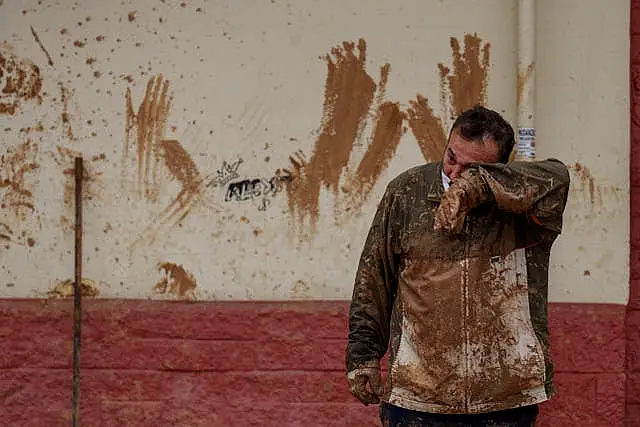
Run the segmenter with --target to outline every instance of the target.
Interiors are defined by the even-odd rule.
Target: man
[[[534,426],[539,404],[554,395],[547,322],[548,261],[552,244],[561,231],[569,184],[568,167],[556,160],[507,163],[514,145],[514,130],[498,113],[477,105],[459,116],[452,127],[443,160],[413,168],[401,174],[389,184],[379,205],[363,249],[355,281],[349,319],[349,341],[346,352],[347,376],[351,392],[366,405],[381,402],[380,415],[384,426]],[[389,369],[385,388],[382,383],[379,363],[389,348]]]

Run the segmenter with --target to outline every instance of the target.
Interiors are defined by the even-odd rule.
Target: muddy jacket
[[[440,163],[427,164],[406,171],[389,184],[377,211],[363,250],[356,277],[349,319],[349,341],[346,353],[347,370],[351,371],[364,363],[381,359],[389,348],[389,369],[383,401],[412,410],[440,413],[474,413],[501,410],[546,401],[553,393],[553,366],[550,357],[547,318],[548,265],[551,246],[562,228],[562,216],[568,195],[569,177],[567,167],[557,160],[478,165],[477,170],[488,190],[489,200],[469,212],[461,234],[433,232],[434,216],[443,192]]]

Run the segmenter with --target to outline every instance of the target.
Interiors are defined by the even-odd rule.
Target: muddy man
[[[496,112],[478,105],[460,115],[453,124],[442,161],[411,168],[389,182],[372,223],[359,261],[350,309],[348,345],[346,351],[347,377],[351,393],[366,405],[380,403],[380,415],[383,426],[534,426],[539,404],[554,396],[553,367],[550,355],[547,310],[549,256],[552,245],[560,233],[569,187],[568,167],[556,159],[527,162],[508,162],[514,146],[514,129]],[[388,350],[388,371],[384,384],[381,376],[380,361]]]

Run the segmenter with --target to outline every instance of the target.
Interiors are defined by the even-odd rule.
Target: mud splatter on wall
[[[403,123],[406,117],[405,113],[401,111],[399,103],[395,103],[387,101],[380,105],[376,114],[375,127],[371,143],[363,158],[356,169],[354,187],[349,190],[353,194],[358,195],[362,202],[366,199],[393,157],[398,147],[401,137],[404,132]]]
[[[427,98],[418,94],[416,100],[410,101],[410,107],[408,113],[410,127],[420,147],[426,161],[439,160],[444,152],[448,137],[449,125],[460,113],[476,104],[485,104],[487,100],[488,75],[490,62],[490,43],[483,43],[481,38],[476,35],[467,34],[464,38],[464,47],[463,52],[457,38],[451,37],[450,42],[452,53],[452,69],[440,62],[438,66],[440,77],[440,91],[441,115],[437,117]]]
[[[123,189],[130,188],[130,183],[134,183],[134,193],[139,199],[146,200],[152,206],[157,205],[164,206],[134,241],[133,246],[143,243],[148,244],[153,243],[159,231],[167,226],[169,230],[186,218],[194,209],[200,206],[217,210],[217,205],[206,195],[206,184],[214,177],[209,175],[202,177],[191,155],[178,140],[167,138],[166,131],[173,96],[170,92],[170,84],[161,74],[148,80],[143,99],[137,111],[134,111],[131,90],[127,88],[125,99],[125,138],[122,159],[122,171],[121,176]],[[178,192],[169,199],[160,196],[160,188],[166,189],[169,182],[175,182],[179,184]],[[130,177],[135,173],[135,178]]]
[[[294,178],[287,189],[290,210],[302,222],[308,215],[313,225],[318,220],[318,200],[321,187],[326,187],[337,195],[340,178],[349,160],[354,143],[364,125],[364,121],[373,101],[376,85],[372,77],[368,75],[365,69],[366,55],[366,42],[360,39],[356,50],[355,43],[347,42],[331,50],[331,55],[326,55],[327,71],[323,108],[322,131],[316,142],[312,156],[308,163],[294,162]]]
[[[336,47],[326,58],[328,64],[321,134],[316,141],[311,158],[307,161],[303,153],[297,152],[290,157],[292,179],[287,189],[290,212],[300,225],[308,218],[312,231],[318,219],[320,190],[324,187],[332,191],[335,200],[347,210],[358,210],[364,202],[395,154],[404,131],[404,123],[406,119],[427,162],[437,160],[442,156],[447,140],[449,122],[463,111],[477,104],[486,104],[490,53],[490,44],[483,42],[476,34],[464,36],[464,49],[456,38],[451,37],[452,63],[451,68],[438,63],[442,110],[441,117],[435,114],[427,98],[419,93],[415,100],[409,101],[408,111],[402,111],[398,103],[384,101],[391,64],[386,64],[382,67],[378,86],[365,70],[366,44],[361,38],[356,49],[355,43],[344,42],[341,47]],[[373,121],[373,136],[362,159],[353,174],[347,167],[355,144],[361,136],[362,129],[368,123],[370,110],[377,91],[377,106]],[[339,188],[346,194],[346,202],[340,202]]]
[[[75,293],[74,284],[74,280],[68,279],[69,280],[64,280],[56,284],[51,290],[46,293],[49,298],[68,298],[73,297]],[[95,297],[99,296],[100,292],[98,284],[92,280],[85,278],[81,280],[80,287],[80,293],[82,297]]]
[[[586,166],[577,162],[569,166],[572,184],[571,191],[578,196],[580,201],[592,210],[608,210],[619,206],[621,189],[615,186],[607,186],[598,184],[590,169]]]
[[[413,2],[409,8],[383,1],[365,10],[353,2],[256,2],[252,7],[261,20],[258,25],[245,25],[230,1],[214,9],[187,1],[184,8],[162,1],[145,6],[88,0],[81,2],[24,2],[3,2],[1,35],[13,48],[3,45],[0,84],[2,154],[30,138],[38,167],[23,174],[35,209],[20,206],[21,220],[9,215],[15,208],[0,209],[1,233],[14,240],[0,239],[0,295],[24,297],[36,286],[45,293],[50,290],[41,270],[23,276],[26,255],[39,262],[48,277],[67,278],[72,259],[73,218],[73,156],[81,152],[85,159],[86,276],[100,280],[102,297],[166,297],[151,290],[161,277],[155,268],[158,261],[180,264],[197,277],[197,298],[241,299],[288,299],[293,289],[302,298],[345,298],[362,239],[385,183],[407,167],[441,157],[452,118],[463,104],[490,101],[490,106],[515,117],[517,48],[513,20],[505,19],[496,27],[495,16],[512,16],[509,2],[497,2],[490,14],[479,1],[437,8],[428,2]],[[611,165],[625,163],[624,135],[616,133],[611,154],[586,131],[585,118],[605,111],[609,128],[628,128],[614,119],[624,113],[612,99],[611,84],[580,66],[581,55],[557,56],[562,72],[536,72],[542,91],[562,86],[563,95],[548,94],[562,104],[583,98],[580,86],[565,78],[596,82],[606,108],[546,108],[539,125],[557,110],[574,117],[573,111],[591,112],[563,129],[572,143],[548,148],[570,162],[578,160],[589,169],[596,182],[584,181],[572,170],[572,201],[580,212],[567,221],[599,229],[599,190],[605,206],[610,185],[622,188],[618,211],[623,211],[626,182]],[[240,175],[224,185],[207,187],[225,161],[230,164],[242,157]],[[590,269],[594,283],[602,276],[582,258],[579,272]],[[273,186],[274,173],[293,182]],[[615,213],[621,230],[625,213]],[[0,187],[0,198],[9,194],[10,187]],[[57,146],[73,152],[62,156]],[[622,264],[606,269],[624,271]],[[107,158],[93,161],[102,152]],[[584,49],[576,43],[568,49]],[[615,54],[620,63],[626,56]]]
[[[517,105],[520,105],[522,98],[524,94],[525,87],[533,75],[535,68],[535,63],[532,62],[527,68],[527,69],[518,73],[517,78]]]
[[[59,83],[60,95],[60,101],[62,105],[62,110],[60,118],[64,136],[71,142],[75,139],[71,124],[69,110],[69,92],[67,88],[61,83]]]
[[[205,202],[204,186],[204,181],[201,177],[197,167],[192,158],[179,141],[166,139],[160,141],[161,156],[171,179],[176,181],[180,184],[181,188],[178,194],[162,212],[162,222],[169,222],[174,224],[186,218],[195,207]]]
[[[159,143],[165,136],[167,120],[171,105],[172,97],[169,93],[169,83],[161,74],[148,80],[143,100],[135,113],[130,87],[126,92],[126,110],[125,139],[123,153],[123,164],[122,168],[123,179],[126,179],[129,162],[130,151],[135,150],[135,160],[137,164],[137,171],[136,190],[138,197],[154,201],[157,199],[159,188],[158,175],[158,168],[160,161]]]
[[[404,116],[397,103],[384,102],[386,84],[389,76],[390,64],[381,66],[379,85],[366,71],[366,41],[360,38],[357,45],[352,42],[343,42],[341,46],[333,48],[330,55],[326,55],[327,66],[321,132],[315,143],[312,155],[309,161],[299,152],[291,157],[292,168],[291,177],[287,190],[290,211],[301,225],[308,219],[310,227],[314,228],[319,214],[319,196],[322,187],[332,191],[335,199],[339,197],[340,182],[344,175],[355,144],[361,137],[377,92],[378,106],[375,115],[374,136],[354,175],[347,180],[352,182],[347,191],[362,192],[358,200],[364,200],[396,151],[402,132],[402,123]]]
[[[162,294],[169,294],[186,299],[192,299],[194,296],[194,292],[197,286],[195,277],[190,272],[186,271],[182,265],[180,265],[168,262],[162,262],[158,264],[158,270],[162,275],[160,281],[154,286],[154,290]]]
[[[9,150],[0,156],[0,243],[4,241],[22,245],[34,246],[36,241],[32,234],[35,230],[28,225],[36,214],[34,195],[35,188],[38,184],[38,146],[29,139],[15,148]]]
[[[29,60],[19,58],[10,46],[5,44],[0,46],[0,114],[14,115],[23,101],[35,100],[40,104],[42,101],[41,93],[42,87],[42,80],[39,68]]]

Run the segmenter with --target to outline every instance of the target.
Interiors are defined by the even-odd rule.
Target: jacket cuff
[[[380,367],[379,360],[370,360],[372,361],[368,361],[359,363],[347,373],[347,376],[351,376],[356,375],[358,371],[368,369],[378,369],[379,371]]]

